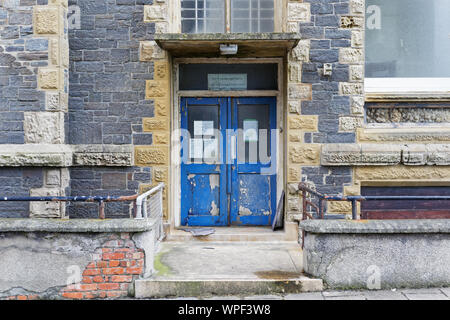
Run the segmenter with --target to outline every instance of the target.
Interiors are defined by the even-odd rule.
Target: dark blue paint
[[[231,224],[240,225],[270,225],[276,213],[276,174],[262,174],[261,170],[272,166],[276,168],[276,154],[272,155],[271,163],[238,163],[237,158],[231,161],[231,146],[226,142],[231,140],[226,134],[237,136],[235,131],[238,127],[237,117],[239,104],[249,105],[254,104],[259,105],[264,104],[270,106],[269,129],[276,129],[276,98],[182,98],[180,107],[181,117],[181,129],[187,129],[189,121],[187,109],[189,105],[219,105],[220,130],[224,139],[220,143],[220,164],[181,163],[181,224],[193,226],[222,226]],[[188,137],[182,137],[182,148],[180,156],[183,157],[184,151],[188,146]],[[245,215],[239,215],[239,206],[245,207],[248,211]],[[212,187],[210,183],[211,179],[216,179]],[[228,214],[228,202],[230,202],[230,211]]]

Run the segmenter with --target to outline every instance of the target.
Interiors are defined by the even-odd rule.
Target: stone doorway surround
[[[180,101],[182,97],[207,97],[211,96],[218,97],[263,97],[265,96],[276,97],[277,101],[277,112],[276,121],[278,130],[284,128],[284,106],[283,102],[285,99],[283,95],[283,67],[284,63],[282,58],[183,58],[176,58],[173,62],[173,67],[172,71],[174,76],[173,87],[174,85],[173,96],[172,128],[174,135],[172,138],[172,147],[171,151],[172,157],[171,170],[172,176],[170,193],[174,196],[171,201],[173,215],[170,220],[171,227],[180,227],[180,217],[181,191],[179,182],[181,177],[180,172],[179,153],[180,155],[180,145],[177,139],[179,135],[174,134],[179,131],[181,118],[179,112]],[[278,66],[278,90],[237,91],[178,91],[178,73],[179,65],[183,63],[222,63],[229,64],[252,63],[276,63]],[[281,192],[284,188],[284,135],[283,130],[280,130],[277,147],[277,182],[277,200],[281,196]]]

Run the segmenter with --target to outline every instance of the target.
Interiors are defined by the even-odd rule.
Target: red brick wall
[[[86,299],[117,298],[127,296],[129,286],[132,282],[134,277],[136,277],[143,273],[144,263],[144,253],[142,249],[138,249],[130,238],[130,234],[125,233],[119,234],[111,234],[108,240],[101,247],[96,249],[93,255],[93,259],[82,272],[82,279],[81,283],[67,286],[60,291],[60,297],[67,299]],[[32,295],[20,295],[7,297],[8,300],[21,300],[40,299],[39,295],[34,294]]]

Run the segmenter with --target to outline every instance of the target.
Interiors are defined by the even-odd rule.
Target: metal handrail
[[[302,192],[302,196],[304,204],[303,209],[303,213],[309,215],[306,211],[307,204],[315,208],[319,216],[323,219],[326,210],[323,204],[324,201],[348,201],[352,203],[352,219],[357,220],[357,202],[365,201],[378,200],[450,200],[450,195],[446,196],[357,196],[325,195],[318,192],[308,187],[305,183],[301,182],[298,186],[300,191]],[[307,193],[311,194],[319,198],[319,206],[315,206],[312,202],[306,199],[306,195]]]
[[[32,202],[37,201],[50,202],[54,201],[67,202],[99,202],[99,219],[105,219],[105,215],[104,206],[105,202],[114,202],[135,201],[139,195],[135,194],[130,196],[28,196],[6,197],[0,197],[0,201],[23,201]]]
[[[349,201],[352,205],[352,220],[358,220],[357,207],[357,203],[362,201],[381,200],[450,200],[450,196],[357,196],[325,195],[314,190],[308,187],[305,183],[301,182],[298,187],[301,192],[302,200],[302,220],[311,219],[315,218],[307,212],[307,207],[309,206],[315,209],[320,219],[324,219],[326,212],[326,201]],[[311,201],[306,199],[308,193],[317,197],[320,205],[316,205]],[[302,229],[302,248],[304,247],[305,231]]]
[[[159,183],[157,186],[137,197],[136,202],[136,219],[141,219],[146,218],[148,217],[147,206],[147,199],[151,196],[158,192],[160,192],[160,196],[159,200],[160,202],[160,206],[161,210],[163,207],[162,200],[162,192],[165,187],[165,183]]]

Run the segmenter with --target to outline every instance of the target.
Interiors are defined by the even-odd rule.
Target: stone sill
[[[68,233],[97,233],[120,232],[129,232],[134,233],[141,232],[145,232],[153,229],[157,223],[157,219],[142,219],[138,220],[134,219],[107,219],[103,220],[95,219],[73,219],[69,220],[57,219],[48,219],[26,218],[22,219],[10,218],[0,218],[0,232],[45,232]]]
[[[446,102],[450,101],[450,93],[392,93],[370,92],[365,92],[365,101],[368,102]]]
[[[369,124],[364,128],[357,128],[357,138],[359,142],[374,143],[405,143],[409,142],[414,143],[450,143],[450,127],[438,126],[440,127],[428,125],[427,126],[395,125]]]
[[[450,233],[450,219],[419,219],[417,220],[307,220],[300,222],[300,228],[306,232],[315,233],[338,234],[417,234],[424,233],[428,234],[439,233]]]
[[[328,166],[385,166],[400,165],[400,164],[413,166],[430,165],[438,165],[443,166],[450,165],[450,144],[444,144],[380,144],[373,143],[351,144],[326,144],[322,146],[321,153],[321,165]]]
[[[3,144],[0,147],[0,167],[20,167],[27,166],[60,167],[83,166],[132,166],[134,162],[133,157],[133,145],[94,145],[36,144],[10,145]]]
[[[290,50],[296,46],[301,38],[298,33],[217,33],[195,34],[167,33],[163,34],[156,34],[154,39],[161,48],[168,51],[175,57],[215,57],[220,56],[219,47],[220,44],[238,44],[238,53],[234,55],[221,56],[224,57],[279,57],[284,55]]]

